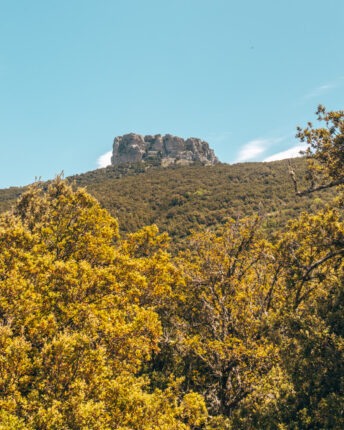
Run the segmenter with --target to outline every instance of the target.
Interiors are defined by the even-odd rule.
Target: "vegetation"
[[[187,248],[172,257],[169,251],[169,236],[153,225],[120,237],[117,222],[100,204],[83,189],[74,189],[58,177],[48,186],[38,183],[27,190],[12,209],[0,216],[0,429],[65,430],[88,429],[150,430],[161,429],[207,430],[238,429],[342,429],[344,424],[344,257],[343,188],[338,188],[334,200],[315,211],[305,212],[287,223],[286,228],[268,235],[259,214],[239,219],[231,219],[217,228],[201,228],[187,239]],[[343,141],[344,112],[327,112],[323,109],[324,118],[334,118],[336,132],[324,145],[319,142],[307,154],[309,184],[303,183],[303,194],[314,197],[314,174],[325,186],[342,175],[339,151],[331,152]],[[301,134],[324,135],[310,126]],[[298,191],[299,183],[294,165],[290,171]]]
[[[57,179],[42,196],[39,188],[33,187],[19,199],[13,214],[6,213],[1,219],[0,242],[0,358],[0,407],[3,428],[64,429],[137,429],[168,428],[185,429],[205,419],[206,413],[203,399],[195,393],[179,393],[178,381],[174,379],[166,390],[146,391],[147,378],[135,376],[141,366],[157,348],[161,333],[161,325],[156,310],[162,300],[169,301],[176,274],[164,249],[165,236],[158,236],[154,229],[148,228],[124,242],[119,241],[117,222],[91,197],[80,189],[74,193],[66,183]]]
[[[149,164],[140,164],[113,166],[68,178],[68,182],[83,187],[100,202],[101,206],[107,209],[111,215],[118,219],[121,234],[133,233],[146,225],[156,224],[160,231],[166,231],[175,243],[179,243],[193,231],[203,227],[213,227],[223,225],[231,218],[238,219],[260,212],[264,219],[263,227],[271,232],[286,225],[287,220],[297,216],[304,210],[314,212],[331,199],[334,193],[330,189],[316,195],[308,195],[301,199],[295,196],[293,184],[288,172],[288,160],[269,163],[245,163],[233,165],[221,164],[213,166],[194,165],[185,167],[175,166],[163,168]],[[23,190],[18,187],[0,191],[0,210],[8,210]],[[301,187],[305,187],[306,159],[297,159],[292,162]]]

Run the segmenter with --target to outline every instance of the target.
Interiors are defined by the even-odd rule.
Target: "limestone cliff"
[[[161,160],[161,164],[164,166],[171,164],[189,164],[197,161],[203,164],[215,164],[219,162],[212,149],[211,150],[208,143],[197,138],[191,138],[185,139],[167,134],[163,136],[159,134],[154,136],[150,135],[144,136],[137,134],[132,133],[114,138],[113,151],[111,161],[113,165],[117,164],[126,163],[143,162],[150,159],[156,159]]]

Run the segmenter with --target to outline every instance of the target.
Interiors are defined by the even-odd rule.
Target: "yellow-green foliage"
[[[311,123],[308,123],[308,127],[302,130],[299,126],[297,136],[302,142],[306,142],[308,146],[305,152],[307,156],[308,160],[307,178],[309,182],[309,188],[300,194],[307,194],[316,190],[328,188],[339,185],[344,183],[344,168],[343,155],[344,133],[344,111],[328,111],[320,104],[316,113],[319,121],[325,122],[324,126],[320,128],[313,128]]]
[[[323,198],[311,197],[313,213],[303,213],[272,236],[266,237],[266,225],[256,215],[239,220],[229,219],[216,229],[199,228],[184,244],[184,251],[172,259],[168,249],[170,239],[166,233],[160,234],[156,226],[149,226],[120,238],[117,222],[83,189],[74,190],[59,178],[43,190],[40,184],[29,188],[11,211],[0,216],[0,430],[203,430],[258,429],[283,430],[344,429],[344,257],[343,188],[338,190],[337,198],[326,207]],[[318,173],[324,181],[342,181],[342,145],[343,140],[342,113],[327,113],[319,109],[334,126],[327,131],[308,129],[299,132],[301,138],[317,140],[312,147],[315,163],[323,163]],[[201,201],[209,197],[210,185],[197,183],[197,187],[173,197],[173,206],[182,207],[190,197]]]
[[[202,227],[212,227],[222,225],[230,218],[238,219],[252,215],[259,211],[264,215],[263,227],[271,232],[284,225],[287,220],[300,214],[302,210],[315,211],[319,206],[312,196],[307,196],[302,199],[295,198],[293,184],[289,176],[287,160],[268,163],[242,163],[233,165],[223,164],[212,166],[193,165],[189,166],[172,166],[165,168],[151,166],[147,164],[140,164],[111,166],[69,178],[71,182],[75,181],[77,186],[87,187],[88,192],[95,197],[110,214],[118,219],[121,232],[127,234],[154,223],[159,227],[160,231],[166,231],[172,239],[174,244],[180,245],[180,239],[190,234],[192,230]],[[17,187],[0,191],[0,211],[9,209],[22,190]],[[292,161],[301,187],[307,186],[302,177],[306,174],[306,159],[297,159]],[[329,189],[320,196],[324,202],[329,201],[333,193]]]
[[[174,280],[175,273],[163,248],[164,236],[159,236],[154,228],[148,228],[123,242],[119,241],[117,224],[100,205],[81,188],[75,192],[58,178],[43,195],[39,187],[32,188],[22,196],[13,213],[3,215],[0,221],[0,395],[1,425],[9,429],[174,429],[185,429],[207,418],[204,403],[198,394],[178,394],[178,387],[171,387],[163,392],[158,390],[150,393],[146,390],[147,380],[136,375],[142,365],[157,349],[162,330],[156,309],[171,295],[171,284]]]
[[[180,262],[187,277],[185,293],[187,298],[180,317],[183,325],[182,342],[181,348],[191,364],[189,377],[194,387],[206,387],[206,397],[213,403],[212,408],[226,416],[250,393],[260,377],[272,367],[276,353],[274,346],[270,340],[264,335],[265,319],[269,305],[269,290],[273,280],[271,246],[259,237],[259,219],[245,219],[240,222],[230,221],[216,233],[204,232],[195,234],[191,240],[191,250],[182,254]]]

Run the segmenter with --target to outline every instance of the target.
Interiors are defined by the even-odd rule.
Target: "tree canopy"
[[[63,181],[57,179],[44,194],[35,186],[22,196],[12,214],[5,214],[0,221],[0,356],[0,405],[3,428],[64,429],[118,429],[189,428],[189,424],[204,420],[206,416],[204,404],[200,396],[194,393],[178,395],[178,382],[174,380],[166,390],[146,391],[147,379],[136,375],[142,364],[157,349],[162,327],[155,309],[163,296],[167,301],[175,276],[161,244],[164,239],[153,229],[148,229],[124,242],[119,242],[117,224],[100,205],[81,188],[75,192]]]
[[[267,235],[260,214],[238,219],[229,218],[220,227],[200,228],[189,237],[182,251],[172,256],[169,250],[170,238],[153,224],[121,238],[117,221],[84,189],[72,187],[58,177],[47,189],[44,184],[34,184],[20,198],[12,210],[0,215],[0,430],[191,430],[258,429],[285,430],[342,429],[344,425],[344,257],[343,187],[337,188],[335,199],[317,210],[302,213],[297,219],[290,220],[282,230]],[[333,125],[326,130],[309,127],[297,134],[312,145],[307,154],[319,185],[312,184],[298,195],[311,195],[322,187],[342,185],[343,112],[327,112],[320,106],[320,118]]]

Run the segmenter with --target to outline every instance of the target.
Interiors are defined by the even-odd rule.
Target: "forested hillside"
[[[264,226],[270,231],[282,226],[287,219],[294,217],[304,210],[314,211],[330,198],[333,192],[327,191],[301,199],[295,195],[293,184],[288,171],[288,160],[267,163],[245,163],[232,165],[220,164],[213,166],[194,165],[181,167],[177,166],[164,168],[145,163],[115,166],[111,166],[68,178],[69,182],[87,189],[111,214],[119,220],[120,230],[123,233],[133,232],[146,225],[157,224],[161,231],[166,231],[175,240],[189,235],[192,229],[197,229],[202,226],[211,226],[222,224],[231,217],[236,219],[259,212],[265,217]],[[23,189],[19,188],[0,190],[0,211],[9,209]],[[300,180],[300,185],[304,184],[306,164],[305,159],[293,159],[292,163]]]
[[[36,183],[23,193],[11,211],[0,214],[0,430],[275,430],[340,430],[344,428],[344,162],[343,158],[344,112],[327,112],[320,106],[318,116],[326,122],[328,128],[299,130],[299,137],[310,145],[306,184],[297,180],[298,172],[290,171],[295,198],[320,206],[291,219],[272,235],[268,234],[264,220],[258,215],[234,219],[211,229],[200,229],[185,239],[187,246],[172,253],[168,236],[151,225],[121,237],[116,219],[82,188],[72,187],[59,177],[50,183]],[[202,197],[208,194],[190,186],[205,186],[212,171],[194,165],[194,181],[182,176],[183,169],[159,170],[107,181],[117,184],[129,180],[132,203],[140,190],[140,177],[158,189],[157,177],[181,178],[179,185]],[[285,163],[270,164],[252,181],[256,165],[244,165],[248,185],[256,184],[256,193],[252,192],[251,211],[259,207],[252,204],[254,195],[266,196],[266,202],[280,202],[272,190],[283,191],[283,180],[279,177],[278,187],[259,193],[264,173],[269,179],[268,186],[283,168]],[[334,198],[325,206],[317,191],[333,189]],[[92,186],[104,184],[95,179],[107,174],[105,170],[93,173]],[[211,172],[201,180],[196,179],[196,172]],[[220,166],[219,172],[226,172],[227,166]],[[300,206],[292,209],[291,215],[295,215]],[[302,159],[294,163],[302,169]],[[244,187],[242,176],[238,187]]]

